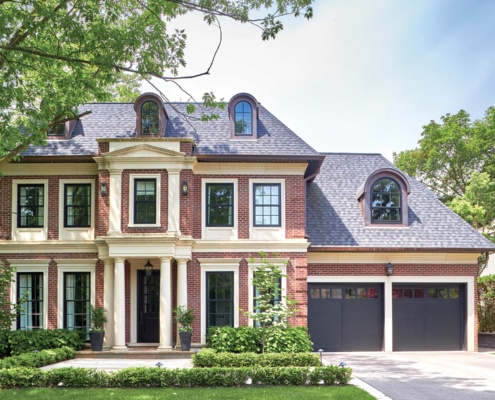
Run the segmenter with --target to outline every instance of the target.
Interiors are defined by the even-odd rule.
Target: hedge
[[[71,331],[64,329],[47,330],[41,329],[36,330],[22,331],[21,330],[11,331],[7,333],[7,337],[9,348],[6,354],[16,355],[49,349],[59,348],[67,346],[75,350],[79,350],[83,349],[85,345],[84,343],[87,333],[80,331]]]
[[[242,327],[213,327],[209,329],[207,336],[207,346],[219,352],[242,353],[252,352],[253,353],[261,353],[261,328],[244,326]],[[267,332],[265,346],[265,353],[303,353],[312,351],[312,343],[305,327],[291,327],[273,326],[275,327],[265,328]]]
[[[20,367],[38,368],[47,365],[75,358],[75,350],[68,347],[63,347],[57,349],[43,350],[39,352],[26,353],[16,356],[9,357],[2,360],[0,360],[0,369],[6,369]]]
[[[351,378],[352,370],[347,367],[328,366],[311,368],[307,367],[299,368],[295,367],[233,368],[202,368],[168,369],[144,367],[128,368],[114,372],[100,371],[95,369],[77,368],[62,368],[45,371],[40,369],[22,367],[0,370],[0,388],[43,387],[99,387],[129,388],[152,387],[221,387],[271,385],[323,385],[347,384]]]
[[[318,355],[311,353],[266,353],[262,354],[250,353],[235,353],[217,352],[211,349],[204,349],[193,355],[192,360],[194,367],[202,368],[221,367],[233,367],[237,368],[242,367],[311,367],[322,366]]]

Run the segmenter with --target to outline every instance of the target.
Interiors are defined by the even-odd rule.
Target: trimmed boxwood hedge
[[[204,368],[219,367],[297,367],[312,367],[321,366],[321,362],[319,356],[313,353],[265,353],[261,354],[251,353],[235,353],[217,352],[212,349],[206,348],[193,355],[192,360],[194,367]]]
[[[38,368],[47,365],[75,358],[75,350],[68,347],[63,347],[56,349],[44,350],[37,352],[23,354],[6,358],[0,360],[0,369],[6,369],[20,367]]]
[[[289,367],[241,368],[202,368],[168,369],[144,367],[128,368],[114,372],[100,371],[95,369],[75,368],[62,368],[45,371],[40,369],[20,367],[0,370],[0,388],[41,387],[109,387],[128,388],[151,387],[204,387],[219,386],[223,387],[261,385],[320,385],[347,384],[351,378],[352,370],[346,367],[327,366],[325,367],[305,368]]]
[[[84,348],[85,344],[86,332],[78,331],[70,331],[66,329],[56,329],[52,330],[36,329],[37,330],[23,331],[19,330],[7,332],[6,334],[8,343],[8,348],[3,349],[5,355],[16,355],[49,349],[59,348],[67,346],[76,350],[80,350]]]

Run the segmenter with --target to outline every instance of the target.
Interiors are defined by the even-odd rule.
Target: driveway
[[[421,400],[490,399],[495,400],[495,355],[488,353],[446,352],[425,352],[411,353],[407,352],[385,353],[372,353],[325,353],[324,358],[332,364],[337,365],[342,361],[354,370],[354,376],[381,392],[393,400]]]

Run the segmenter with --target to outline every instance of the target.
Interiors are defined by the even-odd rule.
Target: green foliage
[[[242,367],[305,367],[320,366],[321,364],[319,356],[312,353],[265,353],[261,354],[249,353],[228,353],[224,352],[218,353],[211,349],[206,348],[192,356],[192,360],[194,367],[206,368],[217,367],[233,367],[237,368]]]
[[[39,369],[22,367],[9,369],[0,369],[0,389],[27,387],[102,387],[135,388],[168,387],[180,388],[197,387],[226,387],[282,385],[295,385],[302,386],[319,384],[330,385],[348,383],[352,375],[352,369],[333,366],[305,368],[294,367],[220,368],[169,369],[141,367],[121,369],[115,373],[83,368],[62,368],[45,371]]]
[[[86,332],[78,331],[71,331],[63,329],[48,330],[38,329],[40,330],[22,331],[19,330],[8,332],[8,341],[10,349],[10,353],[13,355],[19,355],[25,353],[30,353],[34,351],[39,351],[47,349],[53,349],[67,346],[75,350],[81,350],[84,346],[84,341],[86,337]]]
[[[478,278],[478,316],[479,332],[495,332],[495,275],[489,275]]]
[[[178,332],[192,332],[192,327],[191,325],[195,318],[195,316],[192,309],[188,309],[184,306],[180,306],[173,309],[174,314],[174,318],[179,325]]]
[[[36,368],[66,360],[75,358],[75,350],[69,347],[62,347],[62,348],[38,351],[31,353],[24,353],[20,355],[6,358],[0,361],[0,369],[5,368],[27,367]]]
[[[108,322],[108,319],[106,313],[108,312],[102,307],[95,307],[92,305],[90,305],[90,332],[104,332],[104,324]]]
[[[285,14],[304,15],[307,19],[312,16],[311,0],[246,0],[240,3],[233,0],[196,1],[126,0],[108,2],[96,0],[80,2],[68,2],[64,0],[26,0],[21,2],[0,0],[0,75],[2,79],[0,102],[0,163],[10,161],[31,144],[42,145],[50,128],[71,119],[77,119],[84,115],[77,109],[81,104],[135,98],[138,86],[142,80],[158,79],[166,83],[180,79],[179,70],[186,65],[185,49],[187,36],[184,30],[171,28],[172,22],[190,11],[203,14],[205,23],[219,27],[218,18],[228,18],[242,22],[251,22],[261,28],[263,40],[274,38],[283,27],[279,19]],[[222,106],[210,92],[204,96],[206,109]],[[214,60],[214,55],[208,69],[188,78],[209,74]],[[215,117],[207,110],[203,110],[205,119]]]
[[[5,336],[6,332],[10,331],[12,324],[16,318],[17,312],[21,311],[22,298],[18,305],[10,302],[8,291],[15,275],[15,268],[12,266],[8,266],[0,261],[0,339]],[[5,353],[5,341],[0,340],[0,356]]]
[[[235,328],[229,327],[213,327],[209,329],[207,336],[207,346],[219,352],[242,353],[248,352],[262,353],[262,329],[255,327],[244,327]],[[269,353],[302,353],[312,351],[312,343],[305,327],[294,327],[272,326],[265,329],[265,351]]]

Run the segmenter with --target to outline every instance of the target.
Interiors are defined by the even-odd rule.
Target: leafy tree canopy
[[[179,84],[180,80],[208,74],[215,57],[215,52],[208,70],[192,76],[180,76],[179,70],[186,65],[186,32],[181,30],[170,31],[169,22],[189,12],[203,13],[205,22],[217,26],[221,37],[220,17],[225,17],[259,26],[264,41],[274,37],[284,28],[279,18],[288,14],[301,15],[309,19],[312,15],[311,0],[108,0],[26,0],[20,1],[0,0],[0,165],[13,159],[30,144],[43,145],[48,130],[61,122],[80,117],[78,106],[91,102],[134,100],[141,80],[158,79]],[[209,107],[219,105],[210,92],[202,97]],[[252,14],[262,15],[259,19]],[[195,112],[189,106],[188,112]]]
[[[475,228],[481,231],[491,240],[495,242],[493,235],[493,224],[495,217],[495,107],[491,107],[486,111],[483,119],[471,121],[469,114],[462,110],[453,115],[447,114],[441,118],[441,123],[432,121],[424,127],[417,148],[394,154],[394,163],[411,176],[415,177],[428,187],[446,204]]]

